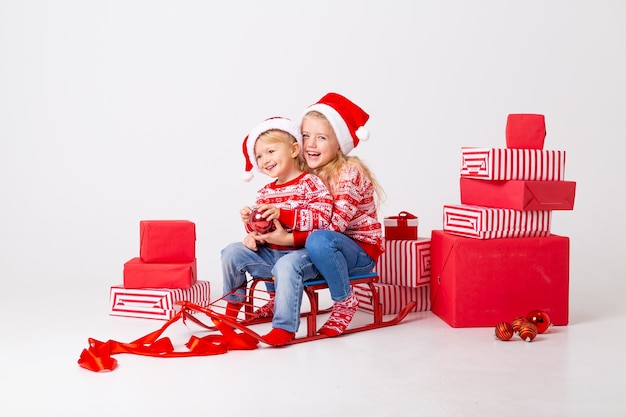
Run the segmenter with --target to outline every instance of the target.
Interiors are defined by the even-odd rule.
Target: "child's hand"
[[[241,219],[244,224],[247,224],[250,218],[250,213],[251,215],[252,209],[248,206],[244,206],[240,211],[240,215]]]
[[[275,230],[271,232],[264,234],[257,234],[257,240],[260,241],[283,246],[294,246],[294,241],[293,234],[288,232],[284,229],[279,221],[274,220]]]
[[[278,220],[280,216],[280,209],[277,207],[272,205],[266,204],[261,204],[256,207],[257,211],[261,213],[264,219],[269,220]]]
[[[255,237],[256,232],[252,232],[247,235],[243,240],[243,245],[247,248],[254,251],[257,251],[258,247],[257,241]]]

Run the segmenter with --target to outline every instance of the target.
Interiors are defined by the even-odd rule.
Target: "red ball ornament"
[[[273,220],[269,220],[265,219],[259,211],[255,207],[250,214],[249,223],[250,227],[254,230],[262,234],[271,232],[271,231],[275,230],[275,226]]]
[[[513,327],[510,323],[506,322],[500,322],[496,325],[495,330],[495,335],[497,339],[504,341],[510,340],[512,337],[514,333]]]
[[[535,338],[537,334],[537,330],[536,326],[532,323],[530,322],[526,322],[521,326],[519,331],[518,333],[520,337],[521,338],[527,342],[531,342]]]
[[[543,333],[549,328],[551,324],[550,319],[547,313],[541,310],[531,310],[526,317],[527,320],[535,325],[539,334]]]
[[[523,324],[527,323],[529,321],[524,317],[523,317],[519,316],[521,317],[517,317],[512,321],[512,325],[515,333],[519,333],[519,331]]]

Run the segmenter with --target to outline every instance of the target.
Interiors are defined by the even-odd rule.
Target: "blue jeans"
[[[274,314],[271,327],[282,329],[291,332],[297,332],[300,324],[300,311],[302,302],[304,281],[315,279],[320,275],[308,256],[305,249],[291,250],[274,250],[261,245],[256,252],[248,249],[240,241],[229,245],[223,249],[221,253],[223,277],[223,293],[226,300],[234,302],[243,302],[245,293],[247,277],[246,273],[256,278],[267,278],[274,277],[275,295]]]
[[[348,276],[370,273],[376,265],[375,261],[352,239],[340,232],[324,230],[317,230],[309,235],[305,247],[310,258],[327,283],[332,300],[336,302],[345,300],[351,293],[351,288]]]

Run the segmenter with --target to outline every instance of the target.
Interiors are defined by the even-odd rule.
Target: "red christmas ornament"
[[[541,310],[531,310],[526,317],[527,320],[535,325],[539,334],[543,333],[549,328],[551,324],[550,319],[547,313]]]
[[[514,333],[513,327],[510,323],[506,322],[500,322],[496,325],[495,330],[495,335],[497,339],[504,341],[510,340],[512,337]]]
[[[529,321],[524,317],[523,317],[519,316],[521,317],[517,317],[512,321],[512,325],[515,333],[519,333],[519,331],[523,324],[527,323]]]
[[[536,326],[532,323],[530,322],[526,322],[521,326],[519,331],[518,333],[521,338],[527,342],[531,342],[535,338],[537,334],[537,330]]]
[[[275,226],[273,220],[268,220],[264,218],[260,212],[259,213],[255,207],[250,214],[249,223],[250,227],[254,230],[262,234],[271,232],[271,231],[275,230]]]

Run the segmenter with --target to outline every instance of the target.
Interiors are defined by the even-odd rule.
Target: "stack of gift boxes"
[[[453,327],[485,327],[526,315],[530,310],[539,309],[546,311],[554,325],[568,324],[569,272],[569,238],[551,234],[551,217],[554,210],[573,210],[576,182],[564,181],[565,161],[565,150],[543,150],[546,133],[544,116],[539,114],[510,114],[507,119],[505,132],[507,148],[489,148],[463,147],[461,151],[460,194],[461,204],[443,206],[443,230],[433,230],[431,234],[431,311]]]
[[[378,296],[383,308],[383,314],[398,314],[410,301],[415,301],[417,305],[410,311],[414,312],[430,310],[430,237],[419,237],[418,232],[419,221],[418,217],[408,212],[404,211],[395,216],[391,216],[384,219],[385,241],[384,239],[385,251],[380,257],[375,270],[379,276],[379,281],[374,285],[378,294],[372,295],[368,285],[360,284],[354,285],[355,293],[359,301],[359,309],[373,314],[373,296]]]
[[[110,292],[110,315],[168,320],[174,316],[179,309],[176,302],[187,301],[203,306],[209,305],[210,297],[210,282],[197,280],[197,263],[195,250],[196,236],[195,224],[187,220],[142,220],[140,224],[140,256],[132,258],[123,265],[123,284],[111,287]]]

